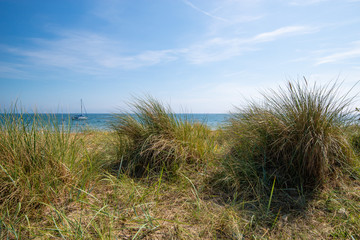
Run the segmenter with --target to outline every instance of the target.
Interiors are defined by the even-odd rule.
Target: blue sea
[[[63,124],[66,126],[70,125],[72,130],[75,131],[85,129],[90,129],[94,130],[107,131],[111,130],[110,124],[115,118],[115,114],[87,114],[88,120],[74,120],[70,119],[76,114],[36,114],[36,116],[46,121],[50,116],[52,119],[54,116],[59,125]],[[212,129],[217,129],[227,121],[229,114],[177,114],[178,117],[196,122],[203,123],[207,125]],[[22,114],[22,116],[26,122],[31,126],[32,119],[34,118],[34,114]],[[3,118],[4,114],[0,114],[0,125]],[[15,114],[15,116],[21,116],[20,114]]]

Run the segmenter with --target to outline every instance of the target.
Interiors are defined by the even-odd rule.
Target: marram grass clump
[[[112,125],[113,129],[117,135],[117,139],[118,157],[119,163],[117,167],[119,170],[124,169],[131,175],[138,176],[149,173],[158,173],[162,171],[173,173],[178,169],[188,164],[193,164],[193,166],[200,167],[204,164],[206,159],[213,156],[215,145],[214,136],[206,125],[199,123],[195,123],[178,115],[174,114],[170,108],[165,106],[151,96],[144,99],[136,99],[131,105],[133,109],[133,114],[118,115],[117,119]]]
[[[43,210],[49,205],[57,205],[69,201],[74,193],[79,195],[80,188],[88,186],[89,180],[94,174],[96,163],[91,163],[92,160],[87,150],[83,145],[83,138],[80,134],[71,132],[70,125],[59,124],[55,116],[50,115],[26,114],[19,112],[15,108],[11,111],[0,115],[0,211],[0,239],[5,234],[12,234],[20,238],[16,233],[24,221],[39,221],[43,216]]]
[[[62,162],[65,161],[70,162],[74,161],[75,152],[77,151],[76,138],[71,138],[61,133],[61,129],[55,127],[41,119],[36,115],[27,115],[20,113],[13,112],[1,114],[0,135],[0,178],[1,182],[0,191],[0,207],[10,207],[21,203],[22,209],[33,208],[39,206],[40,202],[48,202],[56,198],[57,193],[60,195],[61,188],[73,179],[69,171]]]
[[[237,113],[232,115],[227,131],[229,147],[223,162],[224,171],[221,179],[236,192],[249,193],[253,196],[264,190],[273,192],[274,183],[277,188],[285,190],[293,190],[299,193],[309,190],[313,190],[334,179],[337,174],[351,165],[354,157],[352,149],[345,135],[345,129],[353,120],[352,115],[348,108],[352,100],[346,96],[339,96],[339,85],[335,84],[322,87],[315,84],[311,85],[304,78],[304,81],[288,82],[286,88],[281,88],[277,91],[271,91],[263,94],[264,100],[263,104],[252,101],[246,108],[239,108]]]

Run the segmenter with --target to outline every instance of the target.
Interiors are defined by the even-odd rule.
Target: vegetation
[[[50,116],[46,119],[41,118],[35,114],[32,119],[21,113],[17,113],[16,108],[14,111],[7,113],[1,115],[0,123],[0,212],[0,229],[7,229],[17,238],[22,236],[22,231],[14,226],[21,218],[25,217],[28,222],[30,218],[37,217],[37,213],[42,210],[45,205],[52,204],[59,204],[66,200],[69,194],[74,194],[79,186],[84,187],[88,185],[95,166],[91,162],[91,158],[83,144],[83,139],[79,134],[71,133],[70,127],[58,124],[54,116]],[[5,234],[2,230],[0,235]],[[5,235],[9,236],[9,232]]]
[[[179,168],[188,164],[197,168],[204,165],[206,159],[210,157],[213,151],[214,145],[214,139],[209,128],[205,125],[200,123],[194,123],[189,119],[183,119],[171,111],[170,107],[166,107],[155,99],[149,97],[146,99],[136,99],[132,105],[133,109],[133,114],[118,115],[117,120],[112,125],[114,131],[117,135],[117,141],[118,157],[120,165],[126,169],[132,175],[140,176],[146,172],[159,172],[163,170],[174,173]]]
[[[287,88],[266,93],[262,104],[250,102],[248,107],[234,113],[226,126],[221,129],[211,131],[206,125],[182,118],[172,112],[170,108],[150,97],[134,100],[132,114],[118,115],[110,132],[99,132],[92,130],[74,132],[68,123],[60,125],[53,115],[45,119],[36,115],[31,119],[15,110],[1,115],[0,126],[0,239],[330,239],[360,239],[360,127],[351,120],[352,113],[347,110],[352,99],[339,96],[336,85],[321,87],[303,82],[289,82]]]
[[[280,88],[278,92],[273,90],[263,95],[265,100],[263,103],[252,102],[245,108],[232,115],[227,128],[227,136],[230,147],[225,155],[223,163],[224,169],[223,175],[220,180],[237,194],[251,194],[261,198],[263,193],[271,194],[274,184],[284,192],[293,195],[302,195],[313,191],[327,183],[337,179],[342,172],[353,167],[355,159],[354,151],[345,133],[347,129],[355,120],[348,108],[352,100],[345,97],[338,97],[338,89],[336,85],[320,87],[315,84],[311,87],[304,78],[303,82],[289,82],[286,89]],[[352,141],[356,144],[356,140]]]

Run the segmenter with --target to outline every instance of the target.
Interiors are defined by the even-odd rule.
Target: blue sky
[[[287,80],[305,77],[322,85],[335,80],[344,81],[341,90],[346,93],[360,78],[360,0],[142,0],[63,0],[59,1],[37,0],[0,0],[0,108],[7,108],[17,99],[27,111],[52,112],[78,112],[82,97],[88,112],[114,112],[127,108],[126,103],[134,97],[149,94],[169,105],[177,112],[210,113],[225,113],[242,104],[246,98],[259,98],[259,91],[283,85]],[[359,84],[352,90],[354,94],[360,92]],[[355,105],[360,105],[358,100]]]

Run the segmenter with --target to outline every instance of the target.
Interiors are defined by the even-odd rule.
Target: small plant
[[[136,99],[132,106],[133,110],[133,114],[118,115],[116,121],[112,126],[117,135],[119,165],[133,175],[140,176],[145,173],[154,172],[159,173],[163,168],[167,172],[174,172],[186,163],[201,166],[206,158],[213,153],[214,139],[211,135],[210,129],[204,125],[199,123],[194,123],[175,114],[171,111],[170,107],[165,107],[158,101],[153,98],[149,97],[145,99]]]

